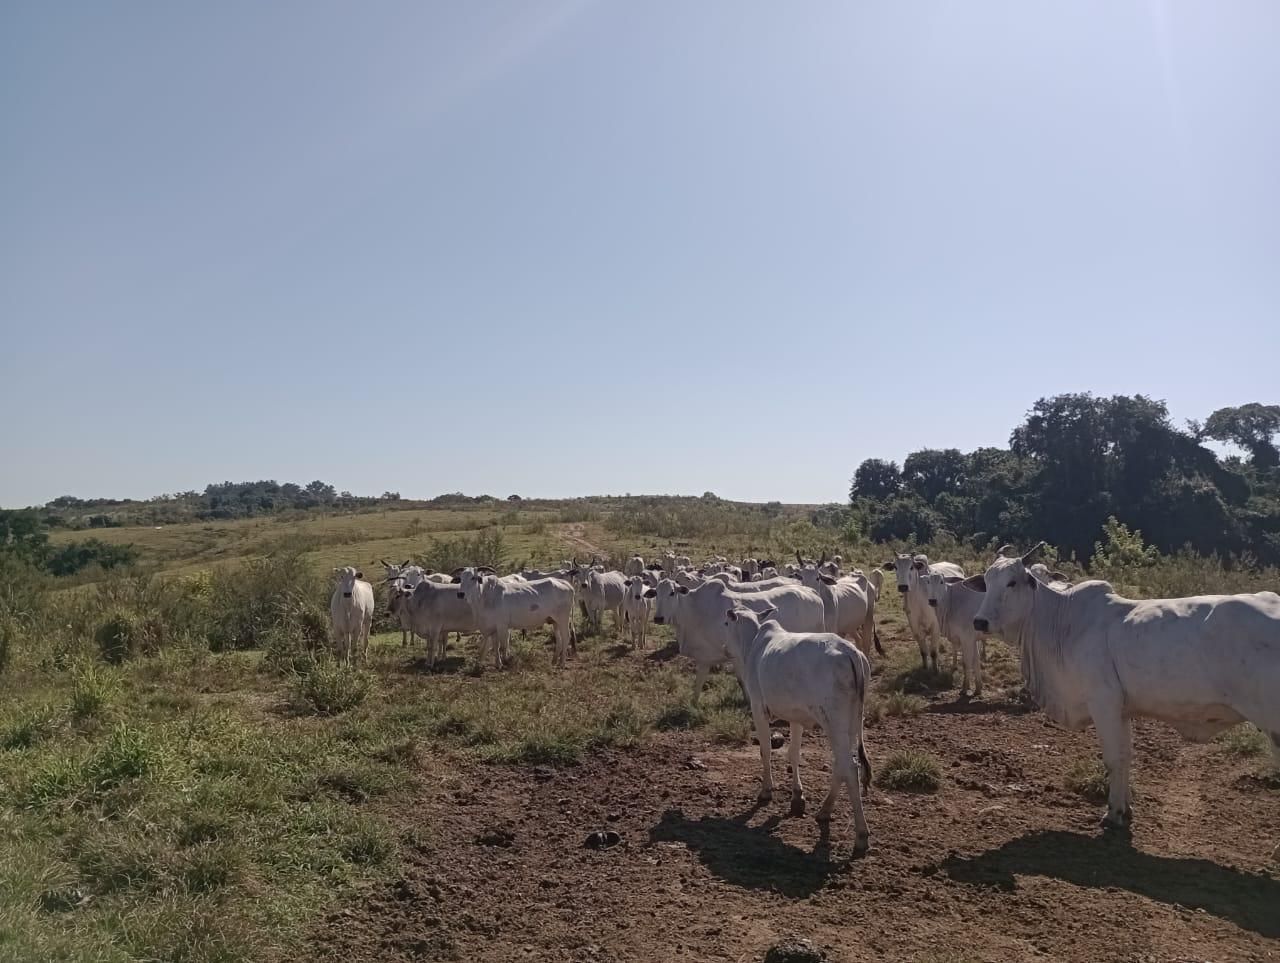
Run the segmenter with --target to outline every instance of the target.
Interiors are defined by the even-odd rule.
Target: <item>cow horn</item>
[[[379,558],[379,563],[388,568],[393,567],[384,559]]]
[[[410,565],[411,559],[405,559],[401,564],[401,568],[406,567]]]
[[[1035,545],[1026,553],[1022,557],[1022,561],[1024,565],[1031,564],[1036,555],[1046,546],[1046,542],[1042,540]]]

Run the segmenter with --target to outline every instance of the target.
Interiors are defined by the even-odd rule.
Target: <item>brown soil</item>
[[[1131,839],[1100,831],[1101,808],[1062,788],[1063,775],[1075,758],[1096,756],[1095,736],[1055,730],[1038,714],[999,700],[958,706],[948,692],[916,718],[886,719],[867,732],[873,766],[897,748],[925,748],[942,760],[946,783],[936,795],[912,795],[873,788],[867,805],[872,850],[852,861],[848,800],[843,798],[827,839],[811,817],[788,818],[785,750],[773,753],[775,781],[782,789],[769,806],[752,809],[760,773],[756,748],[714,748],[700,734],[664,733],[639,750],[603,754],[565,770],[506,768],[439,759],[412,804],[392,814],[412,840],[401,877],[323,921],[314,939],[314,958],[351,963],[416,960],[543,961],[761,960],[768,947],[788,935],[810,938],[835,960],[1002,961],[1044,960],[1215,961],[1280,959],[1280,871],[1273,850],[1280,835],[1280,793],[1252,776],[1260,764],[1232,760],[1215,746],[1188,746],[1161,725],[1139,724],[1136,731],[1135,829]],[[823,737],[806,735],[803,772],[812,813],[825,788],[829,759]],[[615,830],[622,843],[604,850],[583,847],[595,830]]]

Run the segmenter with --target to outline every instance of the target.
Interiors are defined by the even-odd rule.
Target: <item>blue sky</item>
[[[395,2],[10,3],[0,7],[0,447],[0,505],[39,503],[60,494],[142,496],[228,479],[326,480],[355,492],[539,494],[706,491],[748,500],[841,500],[858,461],[920,448],[1001,444],[1037,397],[1071,390],[1164,397],[1178,420],[1247,401],[1275,402],[1280,327],[1280,3],[1143,0],[866,3]]]

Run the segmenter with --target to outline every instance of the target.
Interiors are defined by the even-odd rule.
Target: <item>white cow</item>
[[[337,657],[350,664],[355,660],[366,659],[369,638],[375,607],[372,586],[363,580],[363,574],[354,567],[348,566],[340,569],[335,569],[336,583],[330,606],[332,632]]]
[[[936,572],[948,577],[963,578],[964,573],[960,566],[949,562],[930,563],[926,555],[899,555],[883,567],[887,570],[895,571],[898,590],[903,596],[904,609],[910,629],[919,647],[923,667],[937,670],[939,645],[941,633],[936,614],[929,605],[921,576]]]
[[[1280,597],[1271,591],[1247,595],[1212,595],[1173,599],[1133,600],[1118,596],[1107,581],[1088,581],[1066,588],[1044,584],[1027,570],[1036,547],[1024,557],[999,557],[977,581],[986,593],[974,623],[978,630],[999,635],[1020,645],[1023,676],[1031,696],[1053,722],[1072,730],[1084,730],[1091,721],[1097,729],[1109,782],[1108,825],[1123,826],[1131,820],[1130,774],[1132,747],[1130,718],[1141,716],[1166,721],[1187,740],[1205,741],[1241,721],[1250,721],[1270,737],[1277,764],[1280,754]]]
[[[789,629],[796,631],[823,631],[824,615],[822,600],[816,593],[797,583],[756,592],[738,592],[730,589],[718,580],[712,579],[693,589],[665,580],[656,588],[655,624],[673,624],[680,652],[694,661],[696,669],[693,698],[696,703],[713,667],[730,660],[724,614],[728,607],[738,604],[760,611],[775,609],[777,619]]]
[[[415,634],[426,640],[428,667],[434,667],[436,660],[445,655],[448,632],[467,633],[478,631],[476,617],[468,601],[459,597],[457,584],[440,584],[427,578],[413,589],[399,589],[397,605]]]
[[[816,591],[824,605],[825,631],[838,635],[856,644],[869,659],[871,647],[884,654],[875,624],[875,607],[882,581],[871,579],[859,572],[851,575],[837,577],[827,573],[817,566],[807,565],[800,569],[799,577],[801,584]]]
[[[643,650],[647,648],[647,626],[653,610],[653,599],[656,594],[656,588],[648,584],[642,575],[626,579],[624,585],[626,593],[624,598],[623,611],[630,631],[633,647]]]
[[[963,669],[963,679],[960,689],[960,698],[966,698],[972,681],[972,695],[979,698],[982,693],[982,663],[985,655],[983,637],[974,626],[974,620],[985,596],[962,581],[949,581],[943,574],[934,572],[923,578],[929,605],[934,609],[941,633],[960,652]]]
[[[744,558],[740,567],[744,578],[747,579],[759,573],[761,565],[758,559],[749,557]]]
[[[615,571],[604,572],[592,567],[580,569],[574,574],[574,587],[585,607],[588,619],[595,631],[602,632],[605,612],[612,612],[616,632],[621,634],[623,622],[623,603],[626,595],[625,576]]]
[[[791,723],[789,755],[791,768],[791,813],[802,816],[806,804],[799,769],[804,728],[823,728],[830,741],[833,755],[830,788],[816,816],[819,822],[828,822],[843,787],[848,787],[854,815],[856,853],[868,848],[869,835],[862,803],[863,780],[869,789],[872,775],[864,744],[863,718],[867,683],[871,673],[870,662],[856,646],[832,633],[796,633],[785,630],[769,609],[759,613],[738,605],[725,611],[725,623],[730,632],[730,651],[742,674],[760,747],[762,771],[761,803],[772,798],[770,719],[779,717]]]
[[[428,576],[423,568],[410,564],[408,559],[398,565],[379,559],[385,570],[385,582],[388,592],[388,609],[399,620],[402,630],[402,647],[408,645],[412,639],[413,633],[407,621],[407,613],[404,607],[398,604],[401,589],[406,589],[410,594],[415,586]]]
[[[571,623],[574,594],[573,586],[564,580],[552,578],[534,581],[510,581],[499,578],[488,568],[467,568],[458,573],[457,594],[468,601],[475,617],[477,629],[493,647],[497,667],[501,668],[504,660],[510,657],[510,630],[536,629],[549,622],[555,627],[555,665],[564,666],[571,641]]]

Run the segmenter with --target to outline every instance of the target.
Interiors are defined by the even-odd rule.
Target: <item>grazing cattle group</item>
[[[806,805],[799,770],[801,737],[805,727],[825,730],[833,753],[830,789],[817,814],[825,821],[845,786],[853,803],[856,849],[866,848],[868,836],[861,795],[871,778],[863,737],[863,711],[873,652],[884,653],[875,623],[885,574],[843,570],[840,556],[806,559],[797,552],[795,564],[750,557],[737,564],[720,555],[695,568],[687,557],[668,552],[648,563],[636,554],[612,572],[593,558],[588,564],[567,560],[555,571],[527,570],[504,576],[485,566],[472,566],[444,574],[383,560],[389,608],[402,629],[402,641],[423,637],[430,667],[444,655],[448,633],[476,633],[500,669],[511,657],[510,632],[552,627],[555,665],[562,666],[576,647],[572,614],[577,606],[590,628],[601,632],[608,614],[615,632],[641,651],[648,647],[648,622],[672,627],[678,648],[694,665],[693,701],[697,702],[713,667],[731,664],[749,700],[762,758],[762,801],[772,795],[769,720],[789,721],[792,810],[800,814]],[[1096,726],[1110,785],[1106,823],[1122,827],[1130,821],[1131,718],[1162,719],[1188,739],[1201,742],[1245,720],[1267,734],[1280,764],[1280,597],[1274,593],[1151,600],[1124,599],[1105,581],[1072,582],[1034,559],[1041,546],[1021,556],[1005,545],[984,573],[967,577],[961,566],[918,554],[898,554],[882,567],[893,575],[924,670],[937,671],[941,638],[947,639],[962,671],[961,698],[982,696],[984,640],[993,635],[1017,646],[1026,692],[1055,723],[1074,730]],[[348,663],[365,657],[374,613],[374,593],[357,568],[336,569],[331,614],[336,654]]]

